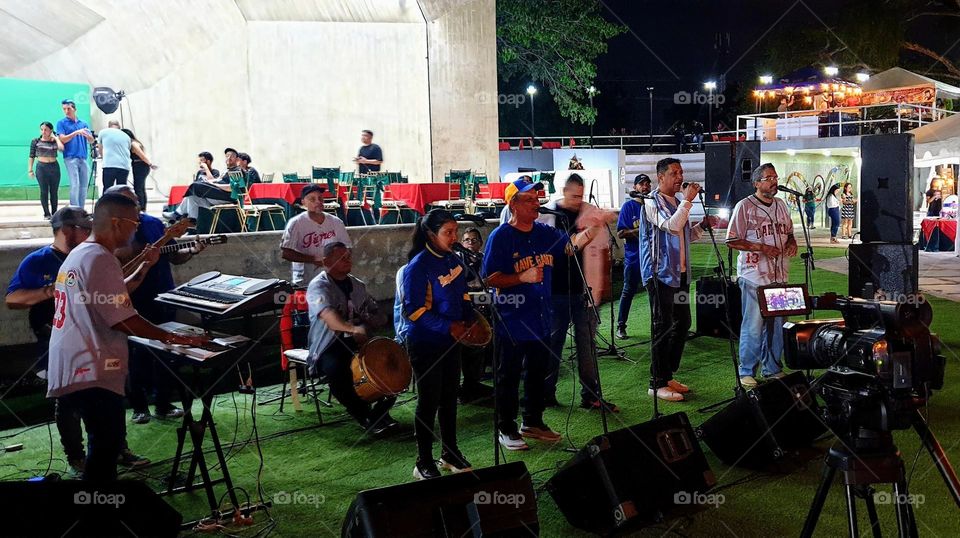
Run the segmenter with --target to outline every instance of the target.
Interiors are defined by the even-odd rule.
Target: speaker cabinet
[[[882,292],[889,300],[896,300],[895,295],[912,295],[918,293],[918,247],[912,244],[884,243],[849,244],[848,257],[848,294],[853,296],[871,300],[877,298],[878,292]]]
[[[578,528],[600,533],[660,521],[667,510],[673,506],[675,494],[692,495],[706,491],[715,484],[715,479],[704,456],[685,413],[676,413],[594,438],[547,482],[546,488],[570,524]]]
[[[711,417],[698,428],[698,434],[716,456],[726,464],[750,468],[764,468],[780,459],[784,454],[784,449],[807,446],[827,429],[819,416],[819,405],[802,372],[794,372],[780,379],[766,382],[747,392],[745,396],[736,398],[732,403]]]
[[[755,191],[751,178],[752,170],[760,165],[760,141],[740,141],[738,142],[721,142],[705,144],[705,187],[708,196],[707,203],[714,207],[732,208],[737,202]]]
[[[701,277],[697,283],[695,299],[696,303],[696,334],[702,336],[708,336],[727,339],[732,332],[735,337],[739,336],[742,321],[741,290],[735,281],[728,279],[722,280],[718,277]],[[729,303],[730,329],[728,331],[727,309]],[[724,282],[726,282],[726,293],[724,289]]]
[[[141,481],[123,480],[108,484],[93,484],[82,481],[48,481],[31,482],[0,482],[0,495],[6,515],[1,535],[13,536],[127,537],[131,536],[175,538],[179,533],[182,516]]]
[[[539,531],[536,497],[530,476],[524,463],[520,461],[443,477],[360,492],[350,507],[342,528],[342,537],[409,537],[522,536],[537,535]]]
[[[910,186],[913,177],[914,139],[912,134],[865,135],[861,140],[862,165],[858,206],[860,210],[860,238],[865,243],[878,242],[909,243],[913,242],[913,193]]]

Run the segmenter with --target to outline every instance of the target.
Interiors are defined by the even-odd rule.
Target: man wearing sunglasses
[[[88,124],[77,118],[75,102],[69,99],[64,99],[61,104],[65,117],[58,121],[56,127],[56,132],[64,146],[63,157],[69,179],[70,189],[70,205],[83,207],[89,180],[89,171],[87,165],[87,159],[89,155],[89,148],[88,143],[94,143],[95,139]]]

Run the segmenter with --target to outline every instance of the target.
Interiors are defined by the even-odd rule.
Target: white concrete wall
[[[401,171],[413,181],[427,181],[451,168],[497,169],[495,0],[256,0],[66,0],[61,4],[0,0],[0,27],[15,23],[32,39],[6,40],[0,75],[21,78],[80,82],[126,90],[125,124],[133,128],[160,169],[152,175],[164,193],[169,185],[186,183],[193,175],[198,151],[211,151],[222,169],[222,149],[228,145],[250,153],[260,172],[297,171],[308,174],[310,165],[352,167],[361,129],[372,129],[384,151],[386,169]],[[44,42],[44,55],[28,54],[41,33],[77,35],[76,39]],[[108,119],[96,111],[93,126],[100,129]],[[32,20],[30,28],[19,20]]]

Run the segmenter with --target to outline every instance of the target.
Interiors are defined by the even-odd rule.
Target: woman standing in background
[[[855,210],[857,199],[853,193],[852,184],[848,182],[843,185],[843,192],[841,196],[841,238],[852,239],[853,234],[852,229],[855,216]]]
[[[146,211],[147,203],[147,199],[145,187],[145,181],[151,170],[157,168],[145,153],[143,145],[136,137],[132,130],[123,127],[122,131],[130,137],[131,141],[131,158],[133,181],[134,189],[139,201],[141,211]]]
[[[831,243],[838,243],[837,234],[840,224],[840,211],[839,209],[840,203],[837,195],[840,185],[835,183],[830,189],[827,195],[825,205],[830,222],[830,231],[831,235],[830,239]]]
[[[28,170],[28,176],[36,178],[40,188],[40,202],[43,209],[45,219],[49,220],[52,214],[57,210],[58,202],[58,191],[61,173],[60,166],[57,160],[57,151],[63,151],[63,145],[59,138],[54,134],[52,123],[44,121],[40,125],[41,136],[32,140],[29,151]],[[34,172],[34,160],[39,161]]]

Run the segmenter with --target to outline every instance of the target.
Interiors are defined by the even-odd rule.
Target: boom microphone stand
[[[608,234],[609,252],[609,274],[611,289],[611,299],[609,305],[610,335],[608,340],[598,333],[599,338],[603,341],[607,343],[607,347],[603,349],[597,349],[596,357],[611,357],[632,363],[636,362],[626,356],[626,352],[621,348],[616,345],[615,334],[614,299],[613,295],[614,263],[614,251],[618,248],[615,234],[611,230],[607,223],[604,226]],[[591,189],[588,202],[593,204],[599,207],[599,204]],[[593,301],[592,294],[591,295],[591,301]],[[596,311],[596,305],[594,304],[594,308]]]

